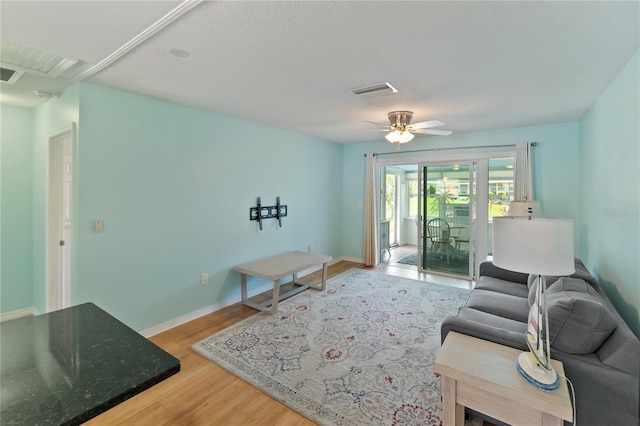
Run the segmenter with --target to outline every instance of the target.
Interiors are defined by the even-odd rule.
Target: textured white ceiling
[[[575,2],[293,1],[237,1],[201,3],[104,70],[86,79],[93,82],[333,141],[358,142],[383,138],[368,121],[385,123],[387,112],[400,109],[414,111],[414,121],[437,119],[447,124],[441,128],[461,132],[578,120],[640,47],[639,2]],[[82,60],[75,73],[94,65],[158,20],[181,2],[15,2],[3,0],[0,4],[2,37],[57,54]],[[387,81],[400,90],[397,94],[365,99],[356,97],[348,89]],[[33,106],[42,101],[34,100],[30,86],[26,98],[11,103]],[[176,58],[167,52],[173,47],[191,52],[187,58]],[[13,99],[3,83],[3,103]]]

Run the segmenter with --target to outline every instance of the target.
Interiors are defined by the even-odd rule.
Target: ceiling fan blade
[[[363,122],[371,124],[374,124],[380,126],[389,127],[389,124],[387,123],[382,123],[376,122],[365,120],[363,120]]]
[[[414,133],[421,134],[438,135],[443,136],[447,136],[451,134],[452,134],[452,132],[447,130],[425,129],[421,130],[414,131]]]
[[[441,126],[445,124],[444,123],[438,120],[431,120],[429,121],[419,122],[411,124],[410,127],[414,129],[423,129]]]

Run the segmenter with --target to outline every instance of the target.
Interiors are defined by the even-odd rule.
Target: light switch
[[[103,221],[99,219],[98,219],[94,221],[94,229],[96,233],[101,233],[103,230]]]

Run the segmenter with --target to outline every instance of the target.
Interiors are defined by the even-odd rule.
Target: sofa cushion
[[[527,283],[528,288],[530,289],[535,286],[537,282],[536,280],[538,276],[537,274],[529,274],[528,278]],[[547,287],[551,286],[554,283],[559,279],[562,277],[560,276],[544,276],[546,283]]]
[[[563,277],[547,288],[546,303],[548,309],[550,344],[554,349],[573,354],[585,354],[595,352],[617,327],[616,321],[602,302],[600,296],[594,288],[582,279]]]
[[[527,285],[528,287],[528,303],[530,307],[533,305],[535,298],[538,284],[537,275],[530,275]],[[545,280],[547,289],[556,282],[562,277],[554,276],[542,276]]]
[[[528,303],[530,307],[533,305],[535,298],[537,290],[537,276],[534,276],[533,281],[531,278],[532,275],[528,276],[530,277],[527,284],[528,286]]]
[[[527,323],[529,310],[527,298],[491,291],[480,289],[474,289],[471,294],[467,302],[466,307],[496,315],[505,318],[521,322]]]
[[[501,330],[505,330],[518,334],[518,343],[526,348],[526,342],[525,333],[527,329],[527,324],[521,321],[517,321],[492,314],[467,307],[460,307],[458,314],[459,318],[471,321],[474,323],[478,323]]]
[[[508,294],[515,296],[526,298],[528,294],[528,289],[526,285],[488,276],[481,276],[476,284],[475,289],[479,289],[501,293]]]
[[[538,275],[534,274],[530,274],[527,282],[528,290],[528,302],[530,307],[532,306],[535,299],[537,289],[538,281]],[[562,277],[558,276],[542,276],[545,280],[547,289],[559,279]]]
[[[599,286],[597,282],[584,265],[580,259],[576,258],[574,259],[575,272],[569,277],[574,278],[578,278],[585,281],[597,290]],[[527,281],[527,285],[529,290],[529,305],[530,307],[533,303],[535,296],[537,284],[537,280],[538,275],[534,274],[529,274]],[[547,289],[558,280],[562,276],[543,276],[545,277]]]

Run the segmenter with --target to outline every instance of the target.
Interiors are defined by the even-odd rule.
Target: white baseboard
[[[23,317],[32,316],[38,315],[38,311],[33,307],[28,307],[30,308],[26,308],[9,312],[3,313],[0,314],[0,323],[7,321],[18,319]]]
[[[183,324],[214,312],[239,302],[242,300],[240,295],[236,297],[227,299],[218,303],[210,305],[200,309],[144,330],[139,333],[147,338]],[[273,290],[273,283],[267,283],[248,292],[248,297],[250,298],[259,294]],[[311,268],[300,273],[299,276],[303,276],[309,273],[314,272],[319,269]],[[291,281],[291,280],[281,282],[281,284],[285,284]]]
[[[227,301],[216,304],[210,305],[193,312],[181,316],[172,320],[165,322],[144,330],[140,332],[141,335],[147,338],[168,330],[211,313],[237,302],[238,301],[232,301],[228,302]]]
[[[140,334],[147,338],[204,316],[241,301],[241,297],[235,297],[213,304],[171,320],[141,331]],[[248,297],[252,297],[258,294],[273,290],[273,285],[270,283],[259,287],[249,292]],[[329,265],[336,263],[343,260],[359,263],[363,263],[362,259],[340,257],[329,262]],[[297,275],[303,277],[311,273],[321,270],[323,266],[317,266],[304,270]],[[286,284],[292,280],[287,281],[283,281],[282,284]]]
[[[364,259],[360,258],[351,257],[345,256],[343,256],[339,258],[335,261],[347,261],[356,263],[365,264]]]
[[[230,298],[220,302],[205,307],[179,317],[144,330],[140,332],[141,335],[147,338],[194,320],[232,305],[241,301],[241,296]],[[252,297],[256,295],[273,289],[273,284],[266,284],[249,292],[247,297]]]

